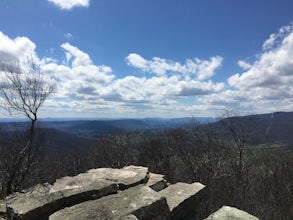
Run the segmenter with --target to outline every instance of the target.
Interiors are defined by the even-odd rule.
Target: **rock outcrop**
[[[89,219],[119,219],[128,216],[132,214],[138,219],[152,219],[156,218],[160,216],[164,220],[169,214],[169,209],[166,203],[166,198],[165,198],[147,186],[140,185],[131,188],[127,190],[121,191],[116,194],[110,195],[97,200],[94,200],[82,203],[76,205],[59,211],[50,216],[49,220],[59,220],[68,218],[72,220]]]
[[[213,213],[208,217],[204,220],[258,220],[258,218],[248,213],[233,207],[225,206],[224,206],[217,211]]]
[[[182,183],[180,182],[173,185],[171,185],[164,189],[159,192],[159,194],[165,197],[166,197],[167,201],[171,214],[171,219],[183,219],[191,215],[196,216],[196,206],[198,206],[203,198],[206,190],[205,191],[205,186],[202,184],[197,182],[192,184]]]
[[[57,180],[53,185],[47,184],[39,184],[26,190],[12,194],[0,202],[0,220],[6,219],[19,220],[41,220],[45,219],[54,220],[65,220],[63,219],[78,220],[86,219],[99,220],[120,219],[127,220],[140,219],[144,220],[187,219],[196,219],[196,212],[200,205],[206,194],[206,187],[200,183],[189,184],[185,183],[168,184],[163,175],[149,173],[147,167],[131,166],[120,169],[102,168],[90,170],[73,177],[64,177]],[[219,215],[215,213],[207,219],[217,219],[212,216],[222,216],[222,210]]]

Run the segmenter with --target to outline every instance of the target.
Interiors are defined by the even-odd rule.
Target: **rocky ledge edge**
[[[159,174],[150,173],[146,167],[136,166],[128,166],[121,169],[105,168],[92,169],[80,174],[76,176],[69,176],[57,179],[53,185],[47,183],[43,184],[39,184],[26,190],[12,194],[0,201],[0,220],[41,220],[45,219],[54,220],[62,220],[66,219],[75,220],[87,219],[98,220],[120,219],[127,220],[137,219],[141,220],[190,219],[197,219],[196,214],[203,200],[207,195],[207,190],[204,184],[197,182],[191,184],[179,182],[175,184],[168,184],[163,175]],[[216,212],[210,215],[207,219],[231,219],[228,217],[233,217],[237,219],[246,219],[256,220],[259,219],[245,212],[232,207],[224,206]]]

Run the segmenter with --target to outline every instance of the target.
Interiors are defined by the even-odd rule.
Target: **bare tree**
[[[1,72],[2,78],[0,82],[0,96],[2,97],[1,104],[8,112],[11,116],[18,115],[22,115],[26,117],[30,120],[30,126],[27,140],[23,146],[18,149],[20,149],[17,155],[15,155],[11,168],[9,172],[6,187],[7,194],[17,191],[21,182],[23,181],[27,174],[35,157],[33,147],[35,136],[35,129],[38,118],[38,112],[48,96],[56,90],[56,82],[49,79],[46,80],[42,74],[39,67],[32,61],[29,59],[27,65],[19,66],[20,65],[2,68]]]

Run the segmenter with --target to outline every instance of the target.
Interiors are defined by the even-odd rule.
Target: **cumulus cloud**
[[[66,54],[67,61],[71,61],[70,60],[74,55],[74,59],[72,62],[72,66],[74,67],[83,66],[87,66],[92,65],[92,62],[88,54],[87,54],[80,50],[76,47],[75,47],[68,43],[65,43],[60,46],[65,50]]]
[[[133,53],[132,53],[128,55],[126,59],[128,63],[128,65],[141,69],[144,71],[147,71],[148,69],[148,61],[146,60],[141,56],[137,54]]]
[[[68,43],[63,43],[61,47],[66,55],[66,60],[61,65],[49,59],[42,59],[42,70],[47,74],[56,79],[59,83],[59,88],[57,93],[53,98],[67,108],[72,107],[82,109],[87,112],[92,111],[98,111],[108,109],[108,113],[115,111],[126,114],[145,115],[152,109],[156,110],[155,114],[163,114],[163,112],[173,112],[180,111],[185,112],[203,108],[202,106],[197,108],[196,105],[189,106],[180,102],[186,98],[210,94],[221,91],[224,87],[224,83],[213,83],[211,80],[207,81],[202,81],[197,78],[191,79],[185,76],[189,73],[179,74],[175,71],[167,74],[158,74],[154,76],[150,75],[149,77],[128,76],[121,78],[116,78],[110,67],[102,65],[98,66],[94,64],[88,54],[82,51],[78,48]],[[139,55],[131,54],[127,62],[132,62],[141,69],[148,68],[149,63]],[[204,68],[211,69],[214,67],[209,67],[203,60],[198,68],[199,70]],[[171,69],[167,66],[166,69]]]
[[[26,37],[16,37],[15,39],[11,39],[0,31],[0,43],[1,41],[0,48],[0,66],[11,65],[15,65],[19,62],[23,62],[27,61],[28,57],[29,55],[30,57],[31,58],[36,59],[36,54],[35,52],[36,46],[31,40]]]
[[[75,7],[88,7],[90,4],[90,0],[47,0],[50,2],[54,4],[62,10],[70,10]]]
[[[262,52],[255,61],[249,64],[244,61],[239,61],[238,65],[244,69],[244,72],[235,74],[229,77],[227,81],[229,87],[217,93],[201,96],[198,100],[213,108],[223,109],[227,107],[235,107],[244,111],[257,113],[279,111],[292,111],[293,101],[293,26],[286,26],[281,28],[277,33],[271,34],[269,38],[264,43]]]
[[[273,34],[264,42],[262,53],[257,56],[256,60],[249,63],[242,60],[238,61],[238,65],[242,68],[242,72],[230,76],[226,82],[213,82],[212,78],[222,64],[223,58],[218,56],[214,56],[206,60],[195,58],[180,62],[158,57],[147,59],[136,53],[129,54],[125,59],[128,65],[148,74],[119,77],[119,73],[114,73],[109,66],[94,64],[90,56],[79,48],[69,43],[63,43],[59,49],[63,50],[65,56],[64,60],[55,60],[49,57],[39,58],[35,52],[36,46],[28,37],[19,37],[12,39],[0,32],[0,59],[3,64],[27,59],[27,55],[32,55],[39,63],[42,71],[46,76],[55,79],[58,83],[57,92],[46,102],[44,110],[48,114],[73,114],[74,111],[78,114],[104,117],[114,116],[118,117],[123,116],[137,117],[193,115],[193,112],[204,112],[210,114],[222,109],[235,107],[247,112],[258,113],[282,110],[292,110],[293,104],[293,30],[292,26],[281,27],[278,33]]]
[[[110,67],[104,66],[102,65],[98,66],[93,64],[88,54],[85,53],[76,47],[68,43],[65,43],[60,46],[63,48],[66,55],[66,64],[60,64],[52,62],[47,62],[43,58],[43,62],[41,66],[43,72],[47,74],[56,79],[59,83],[59,91],[56,95],[57,97],[65,99],[70,97],[75,99],[86,100],[92,98],[98,94],[97,91],[102,88],[108,84],[113,80],[114,76]]]
[[[130,53],[126,58],[127,63],[131,66],[139,69],[145,72],[153,73],[159,76],[163,76],[169,73],[176,73],[183,74],[188,76],[193,75],[199,80],[203,80],[211,78],[215,73],[216,69],[220,67],[222,63],[223,58],[219,56],[212,57],[208,60],[202,60],[197,58],[193,59],[187,59],[184,64],[170,60],[164,59],[165,58],[154,57],[150,60],[147,60],[140,55],[135,53]]]
[[[291,25],[287,26],[285,26],[281,27],[277,33],[275,33],[271,34],[269,38],[264,42],[262,46],[263,50],[268,50],[272,49],[278,45],[276,44],[280,44],[280,43],[287,35],[289,33],[293,31],[293,26]]]
[[[291,88],[293,81],[293,27],[282,27],[279,32],[272,35],[265,43],[265,49],[256,61],[250,66],[247,65],[248,70],[240,74],[235,74],[231,76],[228,80],[228,84],[240,90],[252,90],[256,88],[274,89],[278,88],[279,89],[283,88],[287,90]],[[268,45],[275,45],[275,48],[268,49]],[[284,36],[282,40],[278,39],[280,35]]]
[[[115,80],[111,86],[101,94],[107,101],[107,97],[119,97],[121,100],[129,102],[135,102],[160,103],[164,103],[165,101],[176,100],[180,98],[192,96],[198,96],[204,94],[210,94],[219,91],[223,90],[223,84],[219,83],[215,84],[210,81],[208,82],[192,81],[188,81],[184,79],[177,76],[166,77],[155,77],[147,78],[143,77],[141,78],[133,76],[127,76],[127,77],[120,79]]]
[[[183,96],[197,96],[211,94],[216,93],[224,89],[224,83],[213,83],[212,81],[204,82],[196,81],[192,80],[190,81],[180,81],[179,84],[180,88],[179,91],[180,91],[178,95]]]
[[[1,33],[0,38],[5,44],[0,46],[0,52],[1,60],[10,60],[24,58],[29,54],[34,54],[38,62],[43,73],[47,78],[52,78],[58,82],[58,87],[57,92],[52,95],[45,104],[44,112],[52,114],[59,111],[61,114],[82,111],[85,115],[94,114],[110,114],[111,112],[115,114],[133,114],[133,117],[140,116],[155,116],[151,114],[163,116],[167,114],[176,115],[179,113],[185,115],[194,111],[199,111],[205,108],[203,105],[185,103],[184,100],[205,95],[208,95],[220,92],[224,89],[224,83],[215,83],[210,80],[201,80],[210,78],[214,74],[214,70],[221,65],[222,58],[218,57],[213,57],[208,60],[189,59],[183,64],[165,59],[156,57],[149,61],[137,54],[130,54],[126,60],[128,64],[144,71],[153,71],[154,75],[140,76],[129,76],[117,78],[110,67],[103,65],[97,65],[93,63],[89,55],[75,46],[69,43],[63,43],[60,47],[64,52],[65,56],[65,60],[61,61],[56,60],[49,57],[39,58],[35,52],[36,45],[26,37],[20,37],[12,39]]]

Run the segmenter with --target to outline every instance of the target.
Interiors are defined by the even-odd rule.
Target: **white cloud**
[[[66,64],[58,64],[53,62],[46,62],[43,58],[41,67],[44,72],[54,78],[59,82],[59,92],[54,96],[61,98],[70,100],[71,98],[76,99],[82,99],[86,100],[92,98],[97,95],[97,91],[107,84],[111,83],[114,77],[111,68],[103,65],[99,66],[94,65],[92,61],[88,55],[82,51],[68,43],[60,45],[65,50],[66,58]],[[88,94],[85,94],[85,91],[88,91]]]
[[[140,69],[145,72],[153,73],[159,76],[163,76],[169,73],[176,73],[183,74],[189,77],[195,75],[198,80],[203,80],[211,78],[215,73],[216,69],[220,67],[222,63],[223,58],[219,56],[212,57],[208,60],[201,60],[197,58],[193,59],[187,59],[184,65],[178,62],[157,57],[154,57],[150,60],[146,60],[140,54],[130,53],[126,58],[127,63],[131,66]]]
[[[218,56],[216,57],[212,57],[208,62],[207,60],[203,61],[198,59],[196,59],[196,63],[198,64],[197,71],[199,81],[200,80],[202,80],[210,78],[214,75],[215,70],[221,66],[223,58]]]
[[[68,39],[72,39],[73,35],[71,33],[67,33],[63,35],[65,36],[64,37]]]
[[[121,78],[116,78],[110,67],[102,65],[94,65],[89,55],[70,43],[63,43],[60,47],[64,50],[65,56],[65,61],[58,61],[48,57],[42,58],[38,58],[35,52],[36,45],[26,37],[19,37],[15,39],[11,39],[7,36],[1,33],[0,40],[6,44],[0,44],[0,54],[3,54],[1,61],[10,58],[6,54],[11,54],[13,58],[27,57],[27,53],[32,54],[36,57],[43,73],[46,77],[55,79],[58,83],[57,91],[47,100],[42,112],[50,116],[55,115],[68,116],[76,114],[83,114],[80,116],[102,116],[109,117],[112,113],[115,117],[124,116],[138,117],[165,116],[192,115],[192,111],[198,111],[205,108],[201,105],[185,103],[184,100],[198,96],[211,94],[222,91],[224,87],[224,83],[214,83],[210,80],[206,81],[201,81],[200,79],[210,77],[213,73],[214,69],[220,65],[221,58],[216,57],[206,61],[197,59],[193,60],[187,60],[185,64],[168,60],[161,58],[154,58],[150,61],[145,60],[142,56],[135,54],[130,54],[127,59],[130,65],[146,70],[152,70],[157,74],[146,77],[128,76]]]
[[[176,100],[184,97],[195,96],[213,93],[219,91],[223,88],[223,84],[215,84],[211,82],[187,81],[176,76],[168,77],[163,77],[141,78],[136,77],[132,76],[129,76],[122,79],[117,79],[104,95],[106,97],[120,97],[120,99],[126,101],[156,103],[162,103],[166,100]]]
[[[289,33],[293,31],[293,26],[291,25],[287,26],[282,26],[278,32],[279,33],[275,33],[271,34],[269,38],[264,42],[262,46],[263,50],[268,50],[272,49],[277,46],[276,45],[280,43],[285,36]]]
[[[256,88],[271,89],[284,89],[288,91],[292,87],[293,79],[293,28],[281,28],[278,34],[273,34],[276,36],[280,34],[285,37],[278,43],[274,41],[270,41],[270,45],[276,45],[275,47],[270,49],[271,50],[266,49],[253,64],[249,67],[247,71],[241,74],[236,74],[231,76],[228,80],[228,84],[240,90],[252,90]],[[285,34],[284,30],[291,30]]]
[[[56,79],[59,83],[59,88],[57,93],[54,98],[60,102],[60,109],[63,105],[67,109],[71,107],[82,109],[87,112],[94,111],[98,112],[102,109],[108,109],[108,112],[119,112],[119,114],[130,114],[141,115],[148,115],[147,111],[154,109],[152,113],[157,115],[168,112],[174,114],[180,108],[181,112],[191,111],[195,109],[202,109],[203,107],[189,106],[180,102],[188,97],[192,97],[209,94],[221,91],[224,87],[224,83],[213,83],[211,80],[204,82],[197,79],[188,79],[185,74],[176,74],[160,75],[148,77],[127,76],[123,78],[115,78],[110,67],[94,65],[88,54],[87,54],[69,43],[65,43],[61,45],[66,55],[66,62],[61,65],[54,62],[47,63],[43,58],[42,70],[47,74]],[[147,65],[143,58],[135,54],[131,54],[129,60],[142,69]]]
[[[31,40],[26,37],[16,37],[15,39],[11,39],[0,31],[0,43],[1,41],[0,48],[0,64],[3,65],[15,65],[19,62],[23,62],[27,61],[28,57],[33,59],[36,60],[36,54],[35,52],[36,46]]]
[[[73,55],[75,58],[72,63],[73,68],[74,67],[83,66],[87,66],[92,64],[92,62],[88,54],[87,54],[80,50],[76,47],[75,47],[68,43],[65,43],[60,46],[66,51],[67,62],[68,60],[69,62],[69,58],[70,60]]]
[[[88,7],[90,4],[90,0],[47,0],[50,2],[54,4],[62,10],[70,10],[75,7]]]
[[[148,67],[148,61],[146,60],[141,56],[137,54],[133,53],[131,53],[131,55],[130,53],[126,59],[128,61],[128,65],[141,69],[144,71],[147,71]]]
[[[192,80],[188,81],[187,80],[183,80],[179,82],[180,87],[179,91],[180,91],[178,95],[183,96],[196,96],[210,94],[216,93],[221,91],[224,87],[224,83],[213,83],[212,81],[204,82],[196,81]]]
[[[285,26],[280,29],[278,33],[273,34],[268,38],[263,45],[263,51],[253,63],[249,64],[243,61],[239,61],[238,65],[244,69],[244,72],[235,74],[229,77],[227,81],[230,88],[223,90],[218,93],[214,93],[202,96],[197,100],[207,105],[209,110],[213,108],[219,109],[223,109],[227,107],[231,107],[238,108],[247,113],[258,113],[278,111],[292,111],[293,101],[293,26]]]
[[[257,59],[253,62],[248,63],[242,60],[238,61],[238,65],[243,68],[242,72],[229,77],[226,82],[213,82],[211,79],[222,64],[223,58],[216,56],[203,60],[196,58],[187,60],[183,63],[158,57],[154,57],[149,60],[138,54],[134,53],[129,54],[125,59],[128,65],[150,74],[137,75],[133,76],[129,75],[119,78],[119,73],[114,74],[109,66],[93,64],[90,55],[69,43],[62,44],[61,48],[65,54],[65,61],[58,61],[48,57],[38,58],[35,52],[36,46],[31,40],[25,37],[19,37],[12,39],[0,32],[0,61],[5,62],[14,62],[18,60],[25,60],[30,53],[39,63],[45,75],[58,81],[58,88],[56,93],[48,99],[43,110],[44,114],[65,116],[116,117],[145,117],[160,116],[164,117],[191,116],[195,112],[199,112],[203,115],[210,115],[217,111],[227,108],[238,108],[245,112],[252,113],[260,113],[273,111],[286,110],[292,111],[293,103],[293,27],[282,27],[279,32],[270,36],[264,44],[262,53],[258,55]]]
[[[240,67],[245,70],[247,70],[251,68],[252,66],[252,65],[242,60],[239,60],[238,63],[239,67]]]

